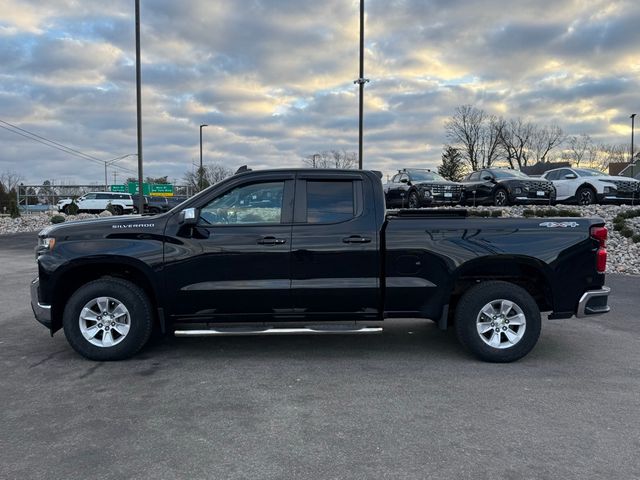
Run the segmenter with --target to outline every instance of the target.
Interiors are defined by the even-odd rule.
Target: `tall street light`
[[[360,37],[359,78],[353,82],[359,85],[359,156],[358,154],[359,169],[363,169],[363,111],[364,85],[370,80],[365,78],[364,77],[364,0],[360,0]]]
[[[633,162],[634,154],[634,120],[636,115],[635,113],[630,116],[631,120],[631,148],[630,152],[631,154],[630,158],[630,162]]]
[[[202,191],[203,187],[203,150],[202,131],[203,127],[207,127],[209,125],[205,124],[201,124],[199,128],[200,134],[200,158],[199,179],[199,190]]]
[[[136,52],[136,85],[137,107],[137,140],[138,154],[138,187],[139,193],[138,200],[138,211],[142,213],[144,209],[143,172],[142,134],[141,109],[141,74],[140,51],[140,0],[135,0],[135,30]]]

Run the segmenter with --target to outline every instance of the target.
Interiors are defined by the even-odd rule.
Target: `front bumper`
[[[609,312],[610,308],[608,305],[608,296],[611,288],[604,286],[596,290],[589,290],[584,293],[580,299],[576,313],[576,317],[580,318],[590,316],[604,314]]]
[[[545,196],[538,196],[536,192],[524,192],[520,194],[509,192],[509,199],[512,204],[545,204],[554,203],[556,200],[556,196],[554,192],[545,192]]]
[[[39,285],[39,278],[35,278],[31,283],[30,292],[31,290],[31,306],[35,316],[36,320],[48,328],[51,328],[51,306],[39,303],[39,295],[38,291]]]
[[[616,192],[597,194],[597,199],[599,203],[624,203],[628,202],[635,203],[640,203],[640,191],[632,192],[625,192],[619,191]]]

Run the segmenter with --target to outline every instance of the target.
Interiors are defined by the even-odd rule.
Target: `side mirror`
[[[569,173],[564,176],[565,179],[576,179],[577,177],[577,175],[573,173]]]
[[[488,175],[486,175],[482,177],[482,180],[488,181],[492,181],[493,179],[494,178]]]
[[[404,178],[403,178],[399,181],[402,183],[408,184],[409,183],[408,179]]]
[[[188,208],[181,211],[179,215],[179,223],[182,225],[194,225],[198,222],[199,212],[196,208]]]

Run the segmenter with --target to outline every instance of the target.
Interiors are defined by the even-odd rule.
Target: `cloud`
[[[640,14],[632,1],[514,0],[507,9],[503,0],[472,2],[457,0],[368,0],[367,7],[365,76],[371,79],[365,90],[365,166],[389,172],[405,166],[436,167],[445,141],[444,122],[458,105],[471,103],[499,116],[519,116],[541,124],[557,123],[570,133],[587,132],[600,141],[614,143],[627,142],[619,136],[638,98],[640,62],[635,50],[640,41]],[[300,166],[302,158],[316,151],[337,148],[357,151],[357,87],[352,83],[358,74],[358,1],[337,0],[318,2],[308,0],[190,1],[159,0],[142,3],[143,101],[144,154],[147,174],[179,179],[198,157],[199,124],[210,124],[203,132],[205,161],[219,161],[233,168],[243,164],[259,167]],[[125,0],[102,2],[4,0],[0,32],[0,117],[103,159],[136,152],[133,5]],[[48,178],[72,181],[102,181],[103,168],[0,130],[0,170],[18,170],[33,183]],[[135,169],[135,157],[118,162],[124,167]]]

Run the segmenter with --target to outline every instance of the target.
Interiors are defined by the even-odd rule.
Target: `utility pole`
[[[358,154],[359,169],[362,170],[363,166],[363,111],[364,89],[365,83],[369,82],[369,79],[364,78],[364,0],[360,0],[360,49],[359,78],[353,82],[359,85],[359,156]]]
[[[207,127],[209,125],[205,124],[201,124],[199,129],[200,133],[200,158],[199,179],[198,186],[200,191],[204,190],[203,189],[203,146],[202,135],[202,131],[203,127]]]
[[[140,0],[135,0],[135,29],[136,51],[136,83],[137,105],[137,126],[138,168],[138,187],[139,191],[138,200],[138,212],[144,213],[143,170],[142,135],[141,108],[141,76],[140,43]]]

